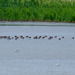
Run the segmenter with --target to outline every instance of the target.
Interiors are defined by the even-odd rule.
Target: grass
[[[69,1],[71,0],[0,0],[0,20],[6,20],[10,21],[15,20],[13,21],[17,20],[18,22],[18,20],[23,21],[49,21],[64,22],[75,22],[75,1],[73,0]]]

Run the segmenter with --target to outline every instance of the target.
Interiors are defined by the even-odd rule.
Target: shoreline
[[[0,21],[0,26],[3,26],[1,25],[6,26],[75,26],[75,23],[71,23],[61,22],[45,22],[33,21]]]

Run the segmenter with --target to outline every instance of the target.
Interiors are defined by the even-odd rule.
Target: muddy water
[[[0,36],[5,36],[3,35],[14,37],[16,35],[18,36],[23,35],[24,37],[27,36],[31,36],[31,38],[26,38],[22,39],[20,38],[16,40],[14,39],[9,39],[11,40],[5,39],[0,39],[0,60],[1,60],[0,64],[1,68],[0,67],[1,71],[1,75],[6,75],[4,74],[8,75],[9,74],[14,75],[12,74],[17,75],[22,75],[20,74],[25,75],[25,74],[28,75],[51,75],[49,74],[56,75],[64,75],[62,74],[67,75],[73,75],[75,74],[74,70],[75,72],[75,27],[64,27],[52,26],[54,27],[50,26],[0,26]],[[34,36],[44,36],[47,35],[47,37],[43,39],[44,38],[38,39],[33,39]],[[47,39],[51,36],[53,36],[53,38],[51,39]],[[54,37],[57,36],[57,38]],[[61,37],[65,36],[64,37],[64,38]],[[74,39],[71,38],[74,37]],[[58,39],[61,38],[60,40]]]

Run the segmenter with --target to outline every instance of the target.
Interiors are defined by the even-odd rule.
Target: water
[[[75,72],[75,39],[72,39],[72,37],[75,37],[75,27],[64,27],[52,26],[54,27],[50,26],[0,26],[0,36],[5,36],[3,35],[10,36],[8,35],[12,36],[16,36],[14,35],[21,36],[19,35],[27,36],[25,35],[31,36],[31,39],[27,38],[23,39],[16,39],[18,40],[13,39],[9,40],[5,39],[0,39],[0,74],[3,75],[11,75],[9,74],[14,75],[12,74],[17,75],[51,75],[49,74],[54,75],[73,75],[75,74],[74,70]],[[41,36],[39,35],[43,36],[46,35],[48,36],[44,39],[33,39],[34,36]],[[49,36],[53,36],[53,39],[49,40],[48,38]],[[57,38],[54,38],[54,36],[57,36]],[[60,37],[64,36],[64,38],[62,38]],[[61,38],[62,39],[60,41],[59,38]]]

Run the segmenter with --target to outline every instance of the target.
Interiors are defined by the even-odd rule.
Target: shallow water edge
[[[20,21],[16,22],[4,21],[0,21],[0,26],[75,26],[75,23],[69,23],[57,22],[22,22]]]

